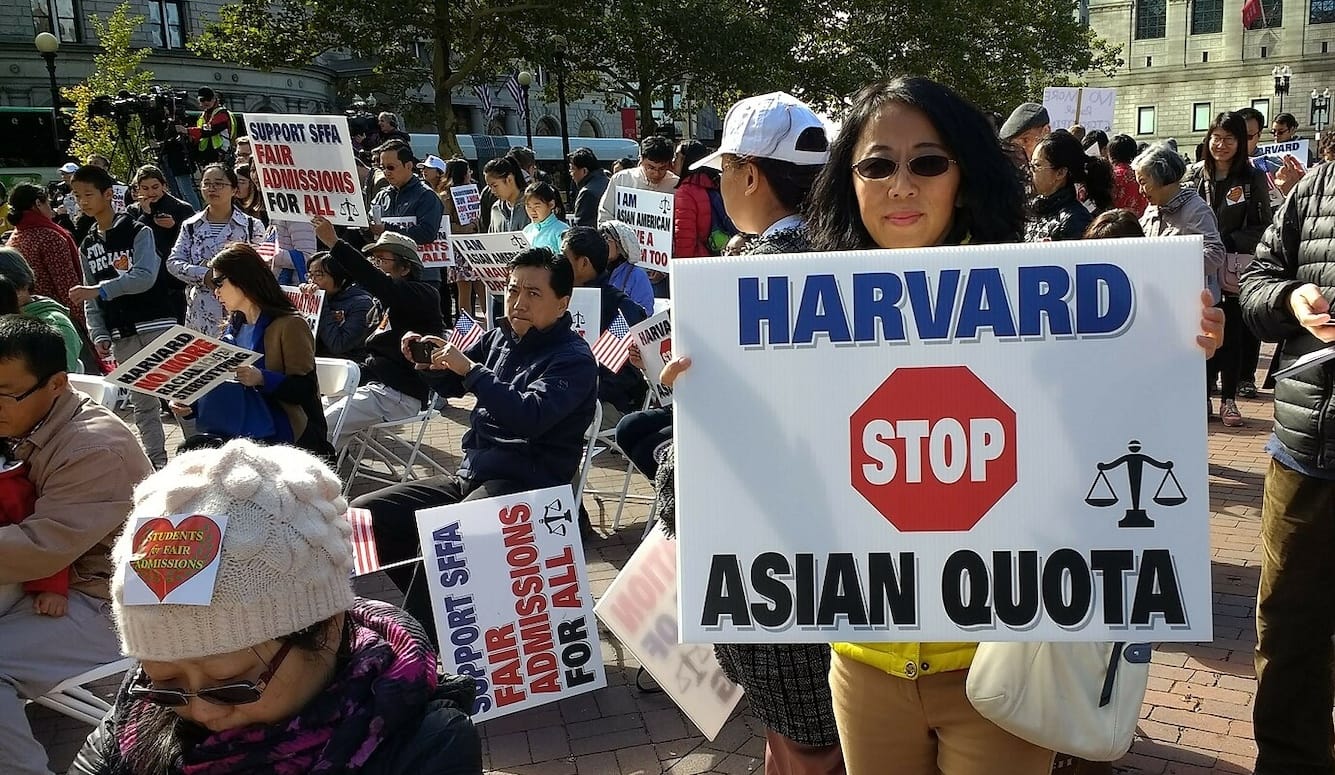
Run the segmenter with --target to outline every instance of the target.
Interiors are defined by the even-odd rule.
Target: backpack
[[[708,247],[713,255],[721,255],[732,237],[736,235],[739,231],[727,214],[721,193],[716,187],[706,190],[710,201],[711,217],[710,231],[707,242]]]

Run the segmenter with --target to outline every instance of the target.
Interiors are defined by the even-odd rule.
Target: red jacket
[[[55,223],[31,210],[26,212],[9,238],[8,246],[18,251],[31,267],[34,275],[33,293],[53,299],[69,310],[72,318],[82,327],[86,325],[83,305],[72,305],[68,294],[72,287],[84,284],[78,251],[71,236]]]
[[[0,470],[0,525],[18,525],[34,513],[36,498],[35,485],[28,476],[28,467],[26,463],[19,462],[5,470]],[[35,594],[41,592],[51,592],[68,597],[69,581],[69,568],[65,567],[47,578],[28,581],[22,583],[24,594]]]
[[[717,184],[707,173],[697,171],[684,176],[674,192],[674,225],[673,258],[703,257],[713,255],[709,248],[709,239],[712,223],[712,213],[708,191],[717,189]]]

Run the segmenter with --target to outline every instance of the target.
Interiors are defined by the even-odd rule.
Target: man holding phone
[[[477,400],[462,442],[462,459],[457,474],[437,476],[389,487],[359,498],[351,505],[371,511],[381,562],[385,564],[420,556],[415,514],[420,509],[571,483],[578,471],[585,435],[595,413],[598,367],[586,342],[572,330],[568,309],[574,283],[574,271],[566,257],[544,248],[532,248],[513,257],[505,301],[505,319],[465,352],[442,338],[409,331],[401,339],[402,357],[416,361],[419,372],[439,395],[455,398],[471,392]],[[413,567],[388,570],[391,578],[407,595],[404,607],[420,621],[435,640],[430,600],[423,583],[412,584]]]

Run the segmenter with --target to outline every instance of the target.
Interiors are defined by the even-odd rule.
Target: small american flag
[[[347,517],[352,527],[352,545],[355,577],[373,573],[381,567],[372,524],[372,516],[369,510],[357,508],[348,508]]]
[[[519,118],[522,121],[526,119],[528,112],[528,107],[523,88],[515,75],[511,75],[507,80],[505,85],[516,104]]]
[[[614,373],[619,371],[628,360],[631,341],[629,335],[629,325],[622,313],[618,312],[608,329],[595,341],[592,351],[597,362],[607,368]]]
[[[252,246],[263,260],[269,263],[273,262],[279,249],[278,244],[278,236],[276,230],[271,230],[264,240],[258,243],[253,244]]]
[[[489,86],[483,85],[473,86],[473,91],[478,98],[487,119],[490,120],[493,116],[495,112],[491,91]]]
[[[478,343],[482,338],[484,331],[467,313],[461,311],[455,325],[454,329],[449,338],[449,342],[461,351],[466,351]]]

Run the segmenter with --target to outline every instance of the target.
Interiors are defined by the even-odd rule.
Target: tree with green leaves
[[[62,89],[62,97],[74,103],[69,155],[84,161],[93,155],[103,155],[111,161],[111,170],[123,179],[129,178],[134,160],[125,145],[116,143],[120,131],[115,121],[108,117],[91,115],[89,109],[98,95],[115,95],[122,89],[138,94],[146,90],[154,78],[153,73],[142,68],[143,61],[151,52],[146,48],[133,48],[131,44],[134,33],[144,21],[144,17],[131,14],[129,2],[122,2],[106,19],[90,14],[89,20],[101,50],[94,56],[93,69],[84,82]],[[133,117],[125,126],[126,134],[135,149],[143,133],[138,117]]]
[[[374,78],[367,81],[375,90],[396,100],[425,83],[434,90],[434,117],[440,136],[439,153],[447,158],[460,152],[455,134],[462,129],[453,109],[452,91],[462,85],[485,82],[497,74],[515,69],[513,63],[527,51],[526,34],[532,30],[558,28],[564,19],[578,19],[589,0],[423,0],[405,3],[397,0],[237,0],[220,9],[219,19],[189,44],[196,53],[217,59],[261,68],[308,65],[326,51],[343,48],[374,64]]]

